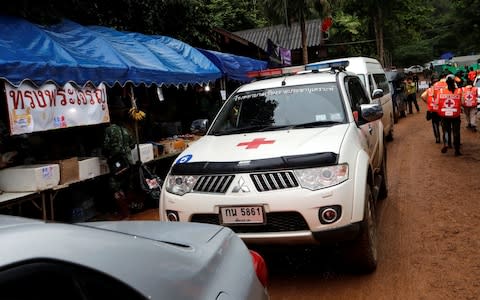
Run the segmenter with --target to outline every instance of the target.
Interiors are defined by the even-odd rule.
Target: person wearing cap
[[[460,151],[460,127],[461,119],[460,121],[462,100],[462,89],[457,87],[455,83],[455,77],[452,73],[446,76],[446,82],[447,86],[440,89],[437,95],[438,109],[438,115],[442,118],[443,140],[444,144],[441,150],[442,153],[446,153],[448,149],[448,144],[450,144],[450,133],[453,133],[453,143],[455,150],[455,156],[462,155]]]
[[[437,84],[439,80],[438,76],[435,74],[431,76],[431,81],[432,83],[430,87],[421,94],[421,98],[427,105],[427,120],[431,120],[433,132],[436,143],[440,143],[440,123],[441,119],[438,113],[438,104],[437,100],[434,96],[436,90],[437,92],[441,88],[443,84]]]

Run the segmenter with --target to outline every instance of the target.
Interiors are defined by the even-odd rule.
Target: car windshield
[[[346,119],[344,109],[336,83],[324,83],[318,84],[289,87],[272,88],[238,93],[231,96],[212,125],[209,135],[223,135],[248,132],[264,131],[325,126],[333,126],[334,124],[345,123]]]

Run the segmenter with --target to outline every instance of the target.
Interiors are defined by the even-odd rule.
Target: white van
[[[381,104],[384,114],[382,118],[382,122],[384,127],[384,133],[387,140],[393,140],[394,118],[394,111],[392,97],[393,91],[390,90],[387,77],[383,68],[379,61],[373,58],[365,57],[348,57],[346,58],[342,58],[330,60],[325,60],[318,63],[330,63],[335,62],[348,61],[349,63],[346,70],[357,74],[361,79],[367,91],[371,98],[374,91],[377,89],[383,90],[383,96],[372,100],[372,102]]]

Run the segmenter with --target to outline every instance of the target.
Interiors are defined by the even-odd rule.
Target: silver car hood
[[[223,229],[222,227],[212,226],[206,224],[196,223],[194,227],[191,223],[179,223],[152,221],[107,221],[105,222],[94,222],[78,223],[75,225],[93,227],[105,230],[128,234],[134,236],[149,239],[155,241],[162,242],[184,246],[200,246],[206,243],[214,237],[217,233]]]
[[[264,291],[253,269],[252,259],[246,246],[236,234],[228,228],[215,225],[195,223],[177,223],[154,221],[121,221],[82,223],[78,224],[46,223],[42,221],[5,216],[0,215],[0,268],[20,262],[41,259],[63,261],[98,270],[115,278],[134,288],[150,299],[215,299],[221,292],[229,295],[234,299],[245,299],[256,298],[259,294],[265,296]]]

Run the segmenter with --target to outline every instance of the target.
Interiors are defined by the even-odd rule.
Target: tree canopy
[[[220,50],[212,34],[212,29],[218,27],[231,31],[235,31],[262,27],[267,25],[282,24],[331,15],[334,21],[329,33],[329,40],[325,43],[329,56],[361,55],[377,57],[386,65],[404,66],[423,63],[438,58],[443,52],[452,52],[457,56],[479,53],[479,44],[476,31],[479,27],[480,0],[392,0],[388,1],[376,0],[338,0],[334,1],[320,0],[284,0],[278,1],[260,0],[115,0],[18,0],[3,3],[2,13],[20,16],[37,23],[47,24],[56,22],[63,17],[84,25],[98,25],[112,27],[119,30],[165,35],[179,39],[194,46]]]

